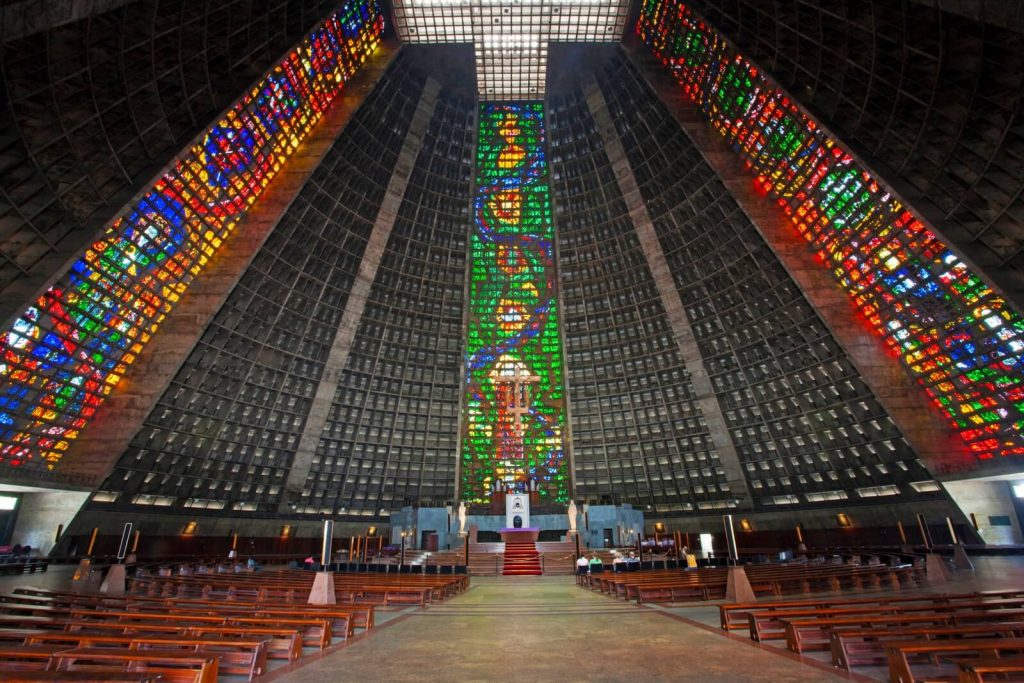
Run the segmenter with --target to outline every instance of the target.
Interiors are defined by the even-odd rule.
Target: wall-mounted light
[[[752,524],[749,519],[744,518],[740,520],[739,524],[741,532],[749,532],[753,531]]]
[[[367,532],[367,536],[371,537],[376,535],[377,530],[377,526],[369,526]]]
[[[841,528],[853,528],[853,523],[850,517],[845,513],[838,513],[836,516],[837,525]]]
[[[656,522],[654,525],[654,529],[656,533],[661,534],[665,532],[665,524],[662,522]]]
[[[280,534],[281,538],[285,539],[290,537],[292,530],[291,525],[282,525]]]
[[[196,521],[189,521],[185,526],[181,534],[187,536],[193,535],[197,532],[198,525]]]

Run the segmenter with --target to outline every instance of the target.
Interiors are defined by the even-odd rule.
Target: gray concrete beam
[[[298,502],[307,478],[358,328],[385,249],[396,220],[413,170],[437,103],[440,84],[432,79],[428,79],[411,120],[384,197],[373,226],[356,277],[349,295],[300,439],[278,508],[285,513],[289,504]]]
[[[633,41],[624,45],[627,55],[734,197],[737,202],[802,291],[808,301],[855,366],[878,400],[934,476],[959,476],[977,467],[977,460],[964,443],[947,425],[929,402],[923,390],[861,317],[854,304],[821,263],[778,205],[755,191],[753,179],[737,155],[709,123],[701,111],[683,95],[681,87],[643,45]]]
[[[380,79],[398,50],[394,45],[381,48],[365,63],[315,129],[268,186],[264,194],[236,228],[233,235],[210,261],[204,273],[196,279],[111,395],[100,408],[92,422],[72,444],[57,468],[57,473],[72,483],[97,488],[111,471],[193,348],[201,333],[218,310],[311,175],[360,105]],[[18,472],[5,472],[4,480],[19,482]]]
[[[21,0],[5,3],[0,10],[0,41],[4,42],[49,30],[62,25],[115,9],[135,0]]]
[[[617,134],[605,99],[592,77],[583,88],[587,102],[632,221],[667,317],[696,394],[696,398],[725,474],[732,495],[742,507],[752,502],[747,481],[729,430],[673,278],[625,151]]]

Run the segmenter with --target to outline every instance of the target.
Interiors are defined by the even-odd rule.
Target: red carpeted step
[[[508,542],[506,546],[504,556],[503,575],[514,576],[539,576],[543,574],[540,562],[540,556],[533,542]]]

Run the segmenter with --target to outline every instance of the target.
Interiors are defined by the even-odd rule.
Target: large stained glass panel
[[[740,54],[695,12],[678,0],[645,0],[636,30],[718,130],[741,155],[754,174],[759,188],[776,199],[868,321],[922,386],[936,406],[976,456],[983,459],[1024,454],[1024,376],[1020,360],[1024,344],[1024,320],[906,206],[754,64]]]
[[[52,470],[192,282],[322,116],[348,80],[379,44],[384,19],[375,0],[351,0],[326,19],[187,149],[140,199],[129,206],[45,293],[21,314],[0,340],[0,464]]]
[[[561,345],[557,309],[557,285],[542,102],[490,103],[480,106],[476,187],[474,208],[475,228],[470,242],[471,260],[460,493],[464,501],[484,502],[495,490],[538,491],[543,502],[567,502],[571,491],[563,442],[564,404]]]

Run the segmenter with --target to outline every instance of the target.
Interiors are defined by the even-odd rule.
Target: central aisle
[[[474,578],[469,591],[436,607],[408,609],[378,627],[372,634],[291,673],[271,675],[275,682],[390,681],[676,681],[724,682],[847,681],[851,680],[742,641],[679,621],[654,608],[642,608],[576,587],[572,576]]]

